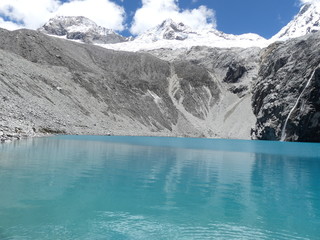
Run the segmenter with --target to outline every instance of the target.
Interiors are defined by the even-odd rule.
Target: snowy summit
[[[46,34],[64,37],[71,40],[79,40],[79,41],[91,44],[97,44],[116,43],[123,42],[131,40],[116,33],[112,30],[99,26],[94,22],[86,17],[80,16],[72,17],[74,16],[58,16],[51,19],[38,30]]]
[[[195,34],[195,32],[193,32],[191,28],[182,23],[175,23],[172,19],[168,19],[166,20],[156,27],[139,36],[137,39],[139,41],[151,42],[155,42],[161,40],[183,40],[187,39],[190,34]]]

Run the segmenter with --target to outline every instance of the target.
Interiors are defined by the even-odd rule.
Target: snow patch
[[[159,104],[161,102],[161,98],[155,93],[149,90],[148,91],[148,92],[153,98],[156,104]]]

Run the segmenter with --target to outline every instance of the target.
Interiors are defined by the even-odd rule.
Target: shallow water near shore
[[[320,144],[207,139],[148,137],[56,136],[47,138],[31,139],[0,145],[0,240],[17,239],[170,239],[319,239],[320,233]]]

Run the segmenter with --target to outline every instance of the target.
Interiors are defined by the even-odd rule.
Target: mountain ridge
[[[101,44],[100,46],[110,49],[117,50],[131,51],[150,50],[166,48],[174,49],[183,48],[190,48],[196,46],[204,46],[225,48],[232,47],[241,47],[245,48],[254,47],[264,47],[268,45],[268,41],[259,35],[251,33],[239,35],[227,34],[215,29],[203,29],[197,30],[193,29],[181,22],[175,22],[171,19],[167,19],[155,27],[136,37],[133,41],[113,44]]]
[[[298,14],[284,27],[270,39],[266,39],[254,33],[250,33],[238,35],[228,34],[222,32],[215,29],[193,29],[181,22],[175,22],[171,19],[167,19],[155,27],[139,35],[135,38],[121,36],[110,29],[106,29],[99,26],[89,19],[82,17],[65,17],[59,16],[51,20],[38,30],[44,33],[51,35],[64,36],[70,40],[77,40],[85,43],[94,44],[110,49],[116,50],[133,51],[148,51],[156,49],[168,48],[172,49],[185,48],[190,48],[194,46],[203,46],[224,48],[235,47],[247,48],[252,47],[257,47],[264,48],[276,41],[283,41],[318,31],[320,28],[320,3],[308,3],[302,6]]]

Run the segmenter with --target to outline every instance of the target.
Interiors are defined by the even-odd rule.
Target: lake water
[[[253,141],[138,137],[59,136],[55,137],[24,140],[0,146],[0,240],[19,240],[114,239],[129,240],[186,239],[320,239],[320,144],[293,143]]]

